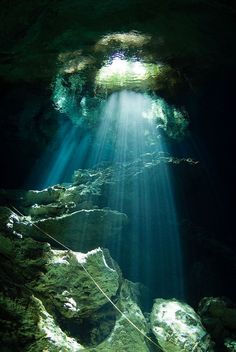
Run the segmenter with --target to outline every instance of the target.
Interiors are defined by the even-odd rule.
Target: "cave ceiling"
[[[93,55],[94,47],[101,37],[109,33],[120,32],[127,32],[133,30],[150,35],[152,39],[148,51],[158,57],[160,61],[169,64],[180,72],[192,87],[197,89],[209,75],[216,73],[221,74],[225,69],[229,70],[235,64],[235,47],[234,43],[235,23],[235,1],[211,1],[163,0],[155,1],[151,0],[101,1],[46,1],[1,1],[0,26],[1,57],[0,64],[0,77],[9,82],[22,81],[30,82],[35,81],[48,83],[53,79],[58,67],[57,63],[59,55],[80,50],[86,55]]]

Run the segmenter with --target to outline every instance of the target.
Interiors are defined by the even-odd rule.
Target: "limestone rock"
[[[230,301],[225,298],[213,297],[205,297],[200,301],[199,306],[199,313],[201,316],[204,322],[207,323],[206,318],[211,318],[217,320],[221,322],[222,326],[228,329],[236,331],[236,307]]]
[[[1,204],[7,203],[10,204],[12,203],[16,204],[20,204],[25,207],[32,206],[30,205],[37,204],[49,204],[57,201],[59,198],[65,191],[65,187],[58,185],[56,185],[42,190],[16,190],[12,189],[8,190],[1,189],[0,192],[0,200]]]
[[[65,188],[59,185],[55,185],[57,186],[50,187],[46,189],[39,191],[35,190],[31,190],[27,191],[24,198],[23,199],[23,203],[25,206],[29,206],[35,204],[49,204],[54,202],[58,200],[61,194],[65,193]]]
[[[60,216],[66,213],[71,209],[74,209],[76,205],[72,202],[71,202],[67,204],[59,203],[53,203],[46,205],[42,205],[35,204],[29,208],[29,215],[34,218],[38,218],[56,216]]]
[[[94,185],[88,185],[82,184],[78,186],[70,186],[65,188],[59,185],[55,188],[55,186],[47,188],[41,191],[31,190],[26,192],[20,204],[24,206],[23,210],[26,215],[29,215],[34,218],[43,218],[53,216],[58,216],[76,211],[76,210],[87,209],[93,209],[100,194],[100,189],[95,188]]]
[[[88,274],[89,273],[102,289],[106,295],[116,301],[119,295],[119,289],[122,279],[120,270],[109,255],[108,250],[96,249],[86,254],[59,250],[51,250],[50,245],[36,241],[30,238],[16,238],[6,234],[0,237],[8,242],[0,241],[0,252],[2,261],[0,273],[1,283],[0,303],[1,315],[0,321],[1,345],[3,349],[29,352],[38,351],[79,351],[83,349],[81,343],[89,350],[90,346],[96,346],[108,336],[116,320],[116,312]]]
[[[56,352],[60,351],[69,352],[76,352],[81,351],[86,349],[81,345],[74,339],[66,335],[60,328],[57,324],[55,320],[46,310],[41,301],[37,298],[33,296],[32,299],[34,303],[34,310],[37,310],[37,317],[39,320],[35,327],[36,331],[34,333],[36,340],[30,347],[26,349],[26,352],[34,352],[49,351]]]
[[[60,351],[71,352],[71,351],[76,352],[85,349],[76,340],[67,336],[60,328],[53,317],[47,312],[42,302],[33,295],[27,299],[17,299],[7,298],[0,294],[1,317],[0,322],[1,329],[0,333],[1,341],[1,347],[5,352],[5,347],[9,345],[10,350],[33,352],[49,351],[56,352]]]
[[[123,351],[128,352],[146,352],[151,351],[148,340],[129,322],[127,321],[126,317],[141,330],[144,334],[148,334],[148,325],[143,314],[141,310],[137,304],[133,299],[133,293],[131,288],[131,284],[125,279],[121,287],[119,299],[117,303],[118,306],[124,314],[119,316],[116,321],[115,325],[111,333],[108,338],[95,348],[90,350],[93,352],[119,352]]]
[[[42,234],[39,228],[46,232],[73,250],[78,251],[87,251],[100,246],[107,246],[107,242],[122,230],[123,226],[127,223],[127,216],[123,213],[107,208],[100,209],[94,203],[95,199],[101,190],[95,184],[96,182],[92,176],[93,184],[74,186],[66,188],[58,185],[39,191],[34,190],[21,192],[15,203],[11,199],[14,194],[20,193],[16,191],[3,192],[7,204],[10,202],[17,206],[15,211],[13,206],[12,208],[15,213],[7,208],[2,207],[0,212],[1,228],[5,231],[9,230],[13,233],[32,237],[40,241],[44,240],[49,242],[55,246],[56,242]],[[24,216],[18,216],[18,208]]]
[[[106,259],[102,250],[98,248],[86,254],[76,252],[60,251],[52,251],[52,256],[47,265],[45,273],[41,275],[40,279],[33,283],[34,290],[45,298],[47,305],[55,308],[59,311],[61,315],[68,318],[89,316],[90,315],[107,303],[107,299],[101,291],[97,287],[93,280],[93,278],[106,294],[110,298],[116,295],[119,287],[119,276],[115,269],[108,266]]]
[[[63,194],[61,194],[60,199],[59,199],[61,203],[66,204],[72,202],[76,204],[77,206],[86,202],[90,202],[92,208],[93,202],[97,203],[96,202],[96,200],[99,194],[98,195],[98,190],[91,189],[86,185],[82,184],[78,186],[74,185],[67,188]]]
[[[33,218],[43,218],[53,216],[57,216],[81,209],[92,209],[94,206],[93,202],[96,201],[99,194],[97,189],[89,185],[82,185],[76,186],[75,185],[66,187],[59,185],[46,188],[40,191],[36,190],[8,190],[0,189],[0,204],[3,206],[9,206],[14,205],[25,215],[29,215]]]
[[[19,220],[18,216],[13,213],[9,208],[5,207],[0,207],[0,231],[5,232],[11,232],[11,230],[13,227],[14,222],[18,221]]]
[[[5,80],[18,81],[24,81],[49,82],[54,73],[57,56],[63,61],[63,56],[70,55],[76,50],[80,51],[96,44],[103,33],[115,32],[125,24],[129,24],[128,28],[135,28],[139,31],[150,33],[153,38],[153,44],[148,46],[148,56],[158,58],[161,62],[172,56],[181,63],[181,67],[185,64],[189,63],[188,78],[200,90],[202,82],[206,82],[206,77],[220,62],[223,67],[233,66],[235,59],[235,52],[232,47],[230,33],[234,32],[235,26],[231,14],[234,10],[233,3],[224,2],[211,4],[211,10],[207,16],[208,23],[212,23],[212,28],[209,33],[201,33],[199,29],[204,26],[206,19],[205,14],[208,8],[204,3],[200,9],[197,21],[186,21],[186,16],[192,20],[196,14],[196,3],[190,3],[188,9],[183,6],[183,2],[172,1],[167,3],[163,1],[157,3],[149,1],[148,8],[141,3],[135,4],[130,0],[124,5],[123,3],[105,2],[101,8],[91,12],[91,3],[82,3],[73,0],[68,8],[68,2],[64,0],[57,3],[48,3],[48,12],[44,12],[44,2],[30,3],[23,1],[14,5],[10,2],[5,3],[1,15],[1,40],[2,54],[0,70],[1,75]],[[167,30],[173,22],[173,18],[166,18],[166,13],[173,13],[174,18],[175,32]],[[225,44],[225,56],[218,50]],[[17,41],[18,33],[25,33],[21,38],[21,42]],[[210,61],[214,52],[215,58],[215,65]],[[197,71],[193,56],[198,64]],[[175,39],[174,45],[168,44]],[[3,41],[8,35],[8,42]],[[154,16],[158,11],[159,17]],[[223,40],[218,34],[222,33]],[[166,38],[164,42],[159,38]],[[188,43],[187,47],[182,43]],[[205,62],[204,68],[201,63]],[[148,9],[152,14],[151,18]],[[143,50],[139,50],[139,55]],[[229,57],[228,62],[225,57]]]
[[[214,297],[204,297],[200,302],[198,311],[203,323],[207,330],[211,335],[216,344],[223,348],[223,344],[230,346],[235,345],[235,343],[227,342],[234,338],[236,333],[236,310],[235,306],[231,301],[226,298]]]
[[[161,179],[164,171],[169,170],[173,176],[173,180],[184,189],[188,195],[189,189],[197,189],[198,193],[202,191],[200,185],[204,184],[204,172],[201,166],[198,162],[191,159],[177,158],[171,157],[167,154],[159,153],[145,153],[133,162],[121,163],[117,163],[111,166],[98,165],[99,168],[95,170],[78,170],[74,172],[73,183],[74,187],[81,187],[81,179],[86,185],[84,192],[90,190],[96,197],[95,203],[100,207],[108,206],[111,191],[114,199],[121,199],[121,203],[123,207],[123,211],[129,216],[132,211],[132,202],[135,202],[138,196],[136,190],[137,186],[143,183],[144,179],[149,181],[150,189],[161,187],[154,183],[154,176]],[[121,196],[120,189],[124,190]],[[183,184],[183,178],[185,181]]]
[[[0,207],[0,230],[2,241],[7,242],[9,242],[9,238],[14,239],[18,238],[22,238],[22,234],[18,232],[13,227],[17,224],[22,224],[20,217],[9,208],[7,207]],[[0,246],[0,252],[3,247],[4,246]],[[3,242],[1,242],[1,245],[3,245]]]
[[[191,307],[185,303],[180,302],[174,299],[168,300],[160,299],[156,299],[151,314],[151,324],[152,330],[159,344],[164,352],[195,352],[213,351],[210,338],[203,326],[199,317]]]
[[[104,244],[107,239],[113,236],[122,229],[122,228],[127,222],[127,217],[125,214],[107,209],[94,209],[88,210],[82,209],[84,210],[77,211],[70,214],[66,214],[59,217],[49,218],[44,219],[32,222],[20,223],[15,225],[14,229],[23,234],[34,238],[41,241],[43,237],[53,245],[57,244],[53,240],[43,235],[39,228],[46,232],[50,235],[54,237],[72,250],[87,251]],[[36,225],[37,227],[33,226],[32,224]]]

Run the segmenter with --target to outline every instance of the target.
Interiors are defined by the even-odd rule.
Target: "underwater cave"
[[[235,203],[235,138],[234,133],[236,62],[235,38],[236,32],[236,2],[229,0],[161,0],[93,1],[37,0],[33,2],[1,0],[0,103],[1,116],[0,193],[0,339],[2,352],[75,352],[79,351],[98,352],[229,352],[236,351],[236,267],[234,223]]]

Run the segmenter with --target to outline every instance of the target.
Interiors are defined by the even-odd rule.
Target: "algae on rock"
[[[148,335],[149,331],[147,322],[140,308],[136,302],[132,288],[132,283],[124,279],[120,289],[120,294],[117,303],[118,308],[124,313],[118,316],[113,329],[108,337],[100,344],[93,349],[91,349],[91,352],[120,352],[124,351],[129,352],[146,352],[150,351],[150,347],[148,341],[143,334]],[[128,319],[142,332],[140,332],[126,319]]]
[[[51,259],[46,266],[46,273],[42,274],[39,280],[32,283],[35,291],[41,295],[50,307],[58,310],[62,316],[68,318],[77,317],[81,318],[91,315],[97,310],[107,303],[107,299],[90,278],[92,277],[109,298],[116,296],[119,286],[119,276],[115,269],[108,266],[103,251],[99,248],[85,254],[77,252],[73,252],[53,250]]]
[[[77,352],[86,349],[81,345],[73,338],[67,336],[61,329],[56,321],[46,310],[44,306],[40,300],[32,295],[32,300],[34,304],[34,309],[36,312],[39,320],[35,329],[34,333],[36,341],[27,348],[25,352],[38,352],[45,351],[56,352],[60,351],[69,352]]]
[[[154,153],[146,155],[132,163],[107,167],[96,170],[79,170],[75,173],[74,184],[65,186],[56,185],[41,191],[0,191],[0,197],[3,204],[15,204],[26,216],[18,216],[7,208],[0,208],[0,254],[3,258],[0,273],[3,282],[2,291],[3,302],[9,302],[5,306],[5,314],[2,324],[16,331],[14,345],[10,345],[9,336],[3,336],[3,343],[15,349],[16,344],[22,344],[21,351],[28,352],[48,350],[57,352],[61,351],[116,352],[144,352],[161,350],[165,352],[207,352],[212,351],[212,343],[198,316],[187,304],[172,300],[157,299],[154,304],[150,322],[142,312],[137,298],[138,287],[124,279],[118,266],[111,257],[108,250],[94,247],[103,246],[107,239],[116,237],[122,230],[130,215],[131,199],[135,198],[132,182],[141,182],[143,177],[158,172],[160,164],[167,164],[174,168],[179,178],[186,172],[194,167],[199,171],[198,164],[191,160],[180,159],[158,156]],[[119,182],[123,182],[124,189],[123,202],[125,214],[122,209],[111,210],[108,206],[109,191],[119,192]],[[48,244],[49,238],[44,236],[35,225],[45,231],[70,248],[76,250],[91,250],[87,253],[59,250],[54,241],[49,240],[54,249]],[[107,295],[125,315],[118,313],[92,280],[90,275]],[[229,336],[224,345],[230,352],[234,345],[233,336]],[[144,335],[154,338],[153,332],[161,349],[152,345]],[[16,307],[17,323],[13,323],[12,307]],[[23,316],[26,308],[27,314]],[[142,332],[137,330],[132,323]]]
[[[134,343],[136,351],[145,352],[149,351],[143,336],[138,333],[114,308],[108,301],[107,297],[113,300],[127,316],[132,321],[143,331],[148,332],[147,324],[135,298],[135,292],[129,283],[123,279],[120,269],[110,256],[108,250],[99,248],[86,253],[75,252],[62,250],[53,250],[47,242],[39,242],[22,234],[16,236],[14,227],[17,223],[18,230],[24,228],[24,218],[16,216],[12,219],[12,212],[5,208],[1,208],[0,215],[2,222],[1,231],[0,254],[3,258],[0,272],[2,283],[0,304],[4,313],[0,321],[1,326],[3,326],[2,347],[7,349],[28,352],[37,352],[47,350],[54,352],[63,351],[67,352],[71,351],[76,352],[81,350],[90,351],[133,351]],[[30,226],[27,235],[30,236]],[[101,288],[105,295],[99,289],[97,285]]]

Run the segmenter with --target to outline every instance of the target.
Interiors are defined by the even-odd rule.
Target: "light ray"
[[[128,213],[129,219],[129,225],[125,232],[116,237],[116,241],[111,244],[112,255],[125,267],[125,271],[132,280],[141,281],[150,287],[155,287],[155,291],[162,297],[174,297],[183,298],[184,294],[182,259],[175,202],[170,179],[171,175],[168,163],[162,162],[155,168],[153,163],[145,160],[147,153],[160,152],[164,153],[168,149],[161,137],[156,131],[155,118],[145,118],[144,112],[148,111],[150,115],[153,110],[153,101],[147,95],[130,91],[121,91],[111,95],[104,107],[102,114],[102,120],[94,146],[99,146],[99,151],[95,156],[94,164],[99,164],[104,158],[106,154],[105,147],[111,130],[113,137],[110,158],[113,168],[112,185],[109,192],[108,207]],[[162,106],[155,106],[155,110],[165,118]],[[128,257],[123,258],[123,253],[128,253]]]
[[[125,275],[133,281],[140,281],[153,290],[157,296],[184,298],[184,279],[180,238],[178,228],[178,221],[176,205],[173,193],[171,178],[171,169],[168,163],[159,155],[164,155],[168,150],[168,146],[159,131],[158,126],[165,126],[168,122],[168,115],[175,116],[173,109],[160,98],[153,98],[146,94],[125,90],[112,93],[100,107],[98,114],[100,123],[93,141],[90,135],[80,135],[77,128],[63,127],[57,140],[58,148],[57,153],[50,158],[48,153],[44,158],[47,162],[46,172],[41,180],[41,185],[46,187],[65,180],[68,170],[72,168],[84,167],[101,168],[101,172],[109,172],[104,165],[106,161],[110,166],[110,178],[104,206],[128,214],[129,224],[124,229],[117,232],[115,237],[111,236],[111,242],[107,241],[105,233],[100,234],[101,246],[107,242],[112,255],[120,264]],[[81,242],[86,243],[88,232],[88,225],[85,221]],[[143,68],[136,64],[135,71],[139,71]],[[125,66],[119,68],[119,72],[125,70]],[[118,222],[114,227],[121,228]]]

